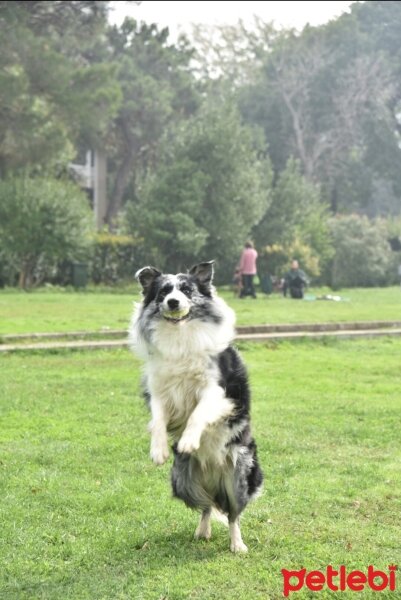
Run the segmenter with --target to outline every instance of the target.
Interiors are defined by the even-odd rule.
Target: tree
[[[252,132],[241,124],[238,113],[232,105],[224,105],[220,107],[205,105],[200,113],[165,137],[163,161],[143,185],[139,203],[130,203],[127,209],[127,223],[131,233],[144,239],[149,259],[162,268],[181,271],[199,259],[216,259],[219,263],[219,275],[226,281],[230,280],[233,267],[243,244],[254,226],[264,214],[270,202],[271,174],[270,163],[257,148]]]
[[[3,260],[19,277],[19,287],[26,288],[40,284],[45,277],[58,261],[79,261],[87,258],[91,242],[91,232],[94,225],[86,197],[73,183],[57,180],[25,177],[23,178],[10,178],[0,182],[0,252]]]
[[[14,169],[51,168],[59,159],[65,164],[74,154],[73,146],[81,140],[94,145],[104,138],[111,117],[116,111],[120,98],[119,86],[116,80],[116,65],[111,61],[93,63],[90,59],[93,48],[107,24],[106,17],[107,2],[18,2],[1,2],[0,12],[0,175]]]
[[[333,253],[327,220],[328,216],[327,206],[321,201],[319,188],[302,176],[299,162],[291,158],[288,162],[285,169],[279,174],[272,193],[272,203],[258,225],[254,228],[254,237],[259,247],[279,245],[281,249],[285,249],[292,253],[294,248],[303,246],[302,256],[311,255],[309,262],[315,264],[313,275],[318,276]],[[285,262],[291,259],[290,255]]]
[[[220,25],[212,26],[196,24],[192,29],[191,41],[196,51],[193,59],[198,77],[206,84],[213,82],[223,83],[228,82],[231,88],[240,89],[246,85],[254,82],[264,62],[266,54],[270,52],[276,39],[280,34],[271,24],[265,23],[255,16],[252,27],[247,25],[240,19],[236,25]]]
[[[247,86],[243,87],[239,94],[241,111],[245,121],[263,127],[269,144],[269,154],[276,172],[282,170],[291,154],[300,160],[303,173],[309,180],[320,184],[323,198],[329,201],[333,212],[353,211],[356,203],[361,211],[368,211],[372,214],[383,214],[389,206],[396,208],[394,199],[401,194],[400,146],[401,124],[400,116],[401,98],[400,72],[401,6],[399,2],[366,2],[353,5],[351,13],[343,15],[335,21],[317,28],[306,27],[300,35],[286,31],[272,40],[270,47],[263,50],[265,42],[261,41],[260,48],[264,54],[263,65]],[[360,187],[352,186],[352,207],[347,196],[348,183],[357,170]]]
[[[333,288],[364,286],[378,286],[386,283],[390,266],[393,258],[390,245],[388,241],[388,230],[385,222],[380,220],[370,221],[366,216],[349,215],[345,216],[338,216],[331,219],[330,224],[335,251],[331,266],[331,284]]]
[[[111,226],[123,204],[123,199],[128,187],[131,185],[131,193],[135,195],[135,183],[139,173],[145,172],[155,164],[160,140],[168,126],[192,114],[198,106],[198,99],[193,78],[189,66],[189,62],[193,52],[183,37],[174,45],[168,42],[169,33],[167,28],[159,31],[156,25],[147,25],[127,18],[120,29],[114,27],[109,32],[109,42],[112,49],[112,59],[119,63],[119,82],[122,90],[123,100],[118,113],[112,124],[110,140],[110,163],[113,180],[106,222]]]
[[[107,16],[109,2],[101,0],[74,0],[67,2],[60,0],[53,0],[49,2],[44,2],[40,0],[13,0],[11,1],[1,1],[0,16],[13,27],[23,21],[26,26],[37,35],[59,36],[66,39],[73,34],[73,41],[79,41],[87,47],[88,41],[88,36],[103,29]],[[73,43],[69,48],[75,54],[80,53],[82,48],[75,48]]]

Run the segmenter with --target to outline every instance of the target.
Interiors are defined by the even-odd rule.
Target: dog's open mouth
[[[177,323],[184,320],[188,318],[189,314],[189,310],[190,309],[187,308],[183,309],[167,311],[163,312],[163,317],[167,320],[173,323]]]

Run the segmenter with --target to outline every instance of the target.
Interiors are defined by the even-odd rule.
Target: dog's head
[[[194,265],[187,274],[180,273],[176,275],[164,274],[156,268],[149,266],[140,269],[135,276],[141,285],[144,298],[143,302],[144,306],[154,305],[154,314],[174,324],[190,319],[199,318],[205,312],[213,293],[212,282],[214,271],[213,265],[215,261],[210,261]]]

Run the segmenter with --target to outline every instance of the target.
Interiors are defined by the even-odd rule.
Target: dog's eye
[[[166,285],[158,292],[157,297],[157,301],[159,302],[163,301],[167,294],[168,294],[173,290],[173,286],[169,285]]]
[[[191,287],[188,285],[185,284],[180,287],[180,291],[186,295],[189,296],[191,295],[192,291]]]

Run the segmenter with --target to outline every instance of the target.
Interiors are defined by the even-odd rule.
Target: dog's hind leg
[[[199,524],[196,530],[194,535],[195,539],[204,539],[209,540],[211,537],[211,525],[210,521],[211,513],[211,508],[206,508],[208,509],[203,510]]]
[[[247,552],[248,550],[247,546],[244,543],[242,539],[239,522],[239,516],[233,521],[229,521],[230,541],[230,550],[235,553],[240,552]]]

